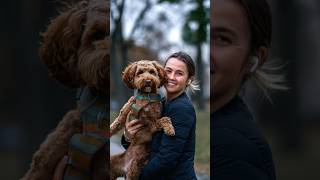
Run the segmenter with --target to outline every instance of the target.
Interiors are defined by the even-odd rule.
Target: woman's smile
[[[168,80],[167,85],[168,86],[176,86],[177,84],[177,82],[173,80]]]

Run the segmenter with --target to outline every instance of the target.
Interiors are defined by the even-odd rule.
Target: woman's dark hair
[[[193,92],[197,91],[195,90],[200,90],[200,88],[198,82],[195,78],[195,73],[196,73],[195,69],[195,65],[193,60],[192,59],[187,53],[181,51],[171,54],[165,61],[164,66],[165,66],[170,58],[175,58],[185,63],[187,67],[188,73],[188,78],[192,77],[190,83],[188,83],[187,87]]]
[[[188,72],[188,76],[190,77],[195,76],[195,65],[192,59],[187,53],[180,51],[181,52],[177,52],[172,54],[168,57],[167,58],[164,64],[165,66],[166,64],[170,58],[176,58],[185,63],[187,67]]]
[[[270,48],[271,43],[272,29],[272,19],[271,10],[269,4],[266,0],[239,0],[240,3],[243,7],[245,11],[250,25],[251,37],[251,51],[252,53],[262,46],[269,48]]]
[[[250,52],[253,56],[260,47],[265,47],[269,50],[271,45],[272,29],[272,19],[271,10],[269,4],[267,0],[237,0],[244,9],[246,13],[248,20],[250,28],[251,35],[250,46]],[[283,65],[275,61],[268,61],[262,65],[246,79],[252,79],[264,93],[271,102],[271,98],[267,90],[287,90],[288,88],[285,82],[285,75],[280,71],[283,69]]]

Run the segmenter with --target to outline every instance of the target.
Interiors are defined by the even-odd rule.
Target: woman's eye
[[[137,75],[139,75],[143,73],[143,71],[138,71]]]
[[[215,35],[213,39],[214,43],[214,44],[219,45],[223,45],[221,46],[225,45],[228,45],[232,43],[230,39],[230,38],[227,37],[222,35]]]

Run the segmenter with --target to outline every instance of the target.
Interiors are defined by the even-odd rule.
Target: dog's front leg
[[[165,134],[170,135],[168,136],[173,136],[175,135],[175,131],[173,126],[172,125],[171,119],[168,117],[162,117],[162,118],[157,120],[157,126],[159,129],[163,129]]]
[[[144,157],[134,158],[127,172],[126,179],[127,180],[138,180],[138,179],[143,168],[147,163],[147,161],[146,156]]]
[[[116,133],[124,127],[128,113],[130,112],[131,108],[130,108],[134,101],[134,96],[132,96],[129,100],[122,108],[118,116],[113,122],[110,126],[110,136],[114,135]]]
[[[29,180],[48,179],[52,179],[54,170],[56,166],[63,156],[67,154],[69,141],[73,134],[81,132],[82,126],[80,119],[80,112],[77,110],[72,110],[64,116],[63,120],[59,123],[56,129],[51,133],[48,136],[34,155],[32,161],[31,166],[27,173],[20,180]]]
[[[119,177],[125,177],[126,173],[126,164],[125,160],[126,152],[125,152],[111,156],[110,157],[110,167],[109,172],[110,176],[110,180],[115,180]]]

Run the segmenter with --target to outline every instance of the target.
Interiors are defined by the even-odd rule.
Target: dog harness
[[[81,116],[80,118],[82,122],[83,126],[83,130],[81,134],[74,134],[71,139],[69,143],[68,160],[67,168],[64,176],[64,180],[75,180],[92,179],[92,160],[99,150],[99,153],[104,150],[106,158],[107,156],[109,145],[108,141],[109,139],[109,124],[108,120],[109,116],[107,109],[110,109],[106,106],[108,105],[107,96],[98,93],[94,93],[87,87],[78,90],[77,97],[78,102],[78,106],[80,110]],[[106,165],[105,169],[107,169],[107,160]]]
[[[129,116],[129,120],[137,119],[139,116],[139,114],[143,108],[144,111],[153,111],[149,113],[161,113],[161,95],[156,93],[147,93],[139,91],[135,97],[134,103],[131,106],[132,113],[130,117]],[[148,105],[152,103],[156,104],[154,105],[152,109]]]

